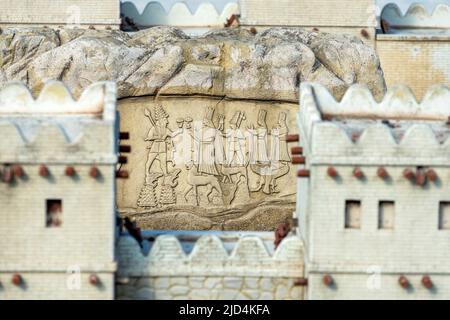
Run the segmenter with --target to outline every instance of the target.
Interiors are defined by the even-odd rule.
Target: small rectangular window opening
[[[46,227],[51,228],[56,227],[60,227],[62,224],[62,200],[58,199],[47,199],[46,202]]]
[[[450,202],[440,202],[439,207],[439,224],[438,226],[439,230],[450,230]]]
[[[378,213],[378,228],[381,229],[394,229],[395,213],[395,202],[391,201],[381,201],[379,202]]]
[[[361,225],[361,201],[349,200],[347,202],[346,200],[345,217],[345,228],[348,229],[360,229]]]

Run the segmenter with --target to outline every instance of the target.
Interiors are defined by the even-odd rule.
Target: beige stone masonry
[[[103,0],[100,2],[88,0],[41,0],[37,1],[21,0],[15,1],[13,5],[8,0],[0,0],[1,9],[0,14],[0,26],[42,26],[44,25],[57,27],[60,26],[79,26],[83,27],[96,26],[101,28],[110,27],[118,30],[120,23],[120,2],[117,0]]]

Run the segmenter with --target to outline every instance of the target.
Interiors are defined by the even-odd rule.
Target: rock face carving
[[[294,28],[271,28],[254,34],[247,30],[228,28],[210,32],[200,37],[191,38],[178,29],[170,27],[154,27],[131,34],[122,31],[34,28],[4,28],[0,36],[0,87],[12,80],[24,81],[37,94],[47,80],[58,79],[67,84],[76,99],[93,82],[111,80],[117,83],[122,131],[130,132],[132,151],[124,167],[129,173],[129,179],[119,181],[117,186],[118,208],[123,216],[133,216],[143,229],[191,229],[258,230],[273,231],[276,226],[288,220],[295,209],[295,170],[290,170],[284,137],[286,132],[297,133],[295,119],[298,108],[298,89],[300,83],[310,81],[322,83],[337,98],[341,98],[348,87],[355,83],[367,85],[377,100],[385,94],[385,84],[379,60],[374,49],[355,37],[315,32]]]
[[[139,143],[145,145],[145,161],[141,161],[137,169],[140,173],[139,178],[142,182],[136,204],[137,212],[144,215],[175,210],[195,212],[203,208],[220,215],[228,211],[232,216],[247,205],[259,206],[257,198],[266,197],[276,199],[276,194],[280,191],[277,184],[278,180],[290,172],[290,158],[286,138],[289,132],[288,121],[288,112],[282,110],[263,108],[251,113],[253,119],[249,119],[245,111],[237,110],[223,114],[222,108],[215,106],[199,106],[192,116],[179,117],[173,111],[169,112],[157,101],[153,107],[144,106],[140,115],[146,128],[146,133]],[[267,124],[267,117],[270,117],[272,125]]]

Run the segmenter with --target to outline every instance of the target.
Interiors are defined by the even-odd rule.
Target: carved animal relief
[[[224,115],[216,113],[214,108],[210,107],[205,108],[203,118],[195,120],[189,117],[172,119],[160,104],[152,108],[146,108],[144,114],[148,124],[148,133],[145,139],[147,151],[146,163],[141,174],[145,177],[137,203],[140,208],[159,208],[170,205],[207,206],[225,206],[248,203],[254,193],[262,193],[269,195],[279,192],[277,181],[288,173],[290,158],[286,141],[289,130],[287,124],[287,113],[282,111],[278,113],[277,125],[269,129],[266,120],[268,113],[264,108],[259,111],[256,123],[250,123],[243,111],[236,111],[227,124]],[[184,179],[180,182],[181,172]]]

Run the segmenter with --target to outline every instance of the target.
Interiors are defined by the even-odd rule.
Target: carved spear
[[[148,118],[152,126],[154,127],[157,125],[152,117],[150,110],[147,109],[147,107],[144,111],[145,116]],[[150,146],[149,144],[148,148],[151,149],[153,145],[153,141],[150,141]],[[149,137],[150,131],[145,140],[148,141],[149,141]]]
[[[155,122],[153,118],[152,117],[150,110],[149,110],[146,108],[144,112],[145,115],[149,120],[153,127],[154,125],[155,127]]]

